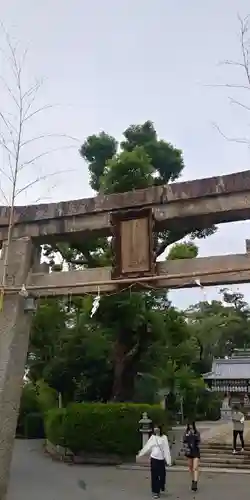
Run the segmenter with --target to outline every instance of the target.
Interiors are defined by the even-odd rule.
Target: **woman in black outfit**
[[[192,491],[197,491],[198,476],[199,472],[200,450],[200,435],[196,427],[195,421],[191,424],[192,425],[188,424],[183,439],[184,448],[185,456],[187,457],[189,470],[191,474],[192,480],[192,485],[191,487]]]

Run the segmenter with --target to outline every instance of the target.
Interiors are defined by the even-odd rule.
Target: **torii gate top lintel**
[[[250,218],[250,170],[226,175],[151,187],[146,189],[108,195],[101,194],[95,197],[83,199],[66,201],[55,203],[24,206],[16,206],[14,220],[14,237],[29,236],[45,240],[50,237],[89,231],[98,231],[108,235],[111,229],[110,214],[119,211],[151,207],[153,211],[157,229],[161,229],[165,227],[171,228],[177,218],[180,225],[199,220],[199,224],[204,227],[210,224],[239,220]],[[9,207],[0,206],[0,241],[6,239],[7,229],[9,221]]]

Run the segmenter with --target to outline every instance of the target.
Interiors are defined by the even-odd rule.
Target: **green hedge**
[[[47,415],[45,422],[45,431],[47,439],[55,445],[60,445],[68,448],[75,453],[80,452],[114,454],[121,456],[135,456],[141,447],[141,437],[139,431],[139,421],[142,417],[142,413],[146,411],[151,419],[159,424],[163,424],[166,430],[168,423],[166,411],[157,406],[153,406],[142,404],[122,404],[116,403],[108,404],[96,403],[85,404],[75,403],[63,409],[50,410]]]
[[[42,380],[41,380],[36,383],[36,388],[37,400],[39,408],[39,410],[42,414],[46,414],[48,410],[59,407],[58,406],[58,397],[57,392],[46,383]]]

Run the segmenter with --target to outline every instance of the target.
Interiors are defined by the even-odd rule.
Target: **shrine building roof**
[[[212,368],[211,372],[203,374],[204,380],[221,380],[250,379],[250,357],[246,356],[245,357],[234,357],[227,359],[216,359],[213,361]]]

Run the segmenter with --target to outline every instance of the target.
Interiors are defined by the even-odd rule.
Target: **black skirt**
[[[200,459],[200,451],[198,450],[193,450],[191,451],[190,451],[186,453],[185,454],[186,457],[190,459],[198,459],[196,458]]]

